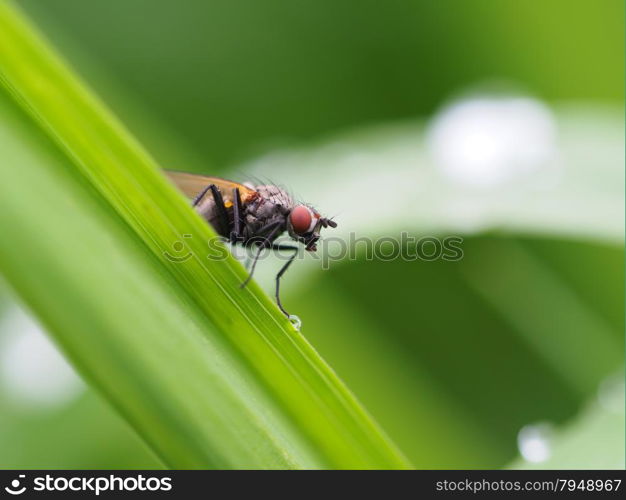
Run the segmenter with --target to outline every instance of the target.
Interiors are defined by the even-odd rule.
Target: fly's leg
[[[221,193],[216,185],[212,184],[204,188],[194,199],[192,205],[194,207],[198,206],[208,192],[210,191],[215,203],[217,214],[218,223],[220,227],[217,229],[220,234],[225,236],[230,234],[230,228],[231,224],[229,219],[227,210]]]
[[[209,190],[211,186],[212,185],[207,185],[203,190],[199,192],[193,200],[192,202],[192,206],[195,207],[200,203],[206,194]]]
[[[246,286],[252,278],[258,260],[262,250],[272,246],[273,239],[280,230],[280,222],[275,222],[268,224],[260,229],[252,240],[253,243],[256,238],[257,250],[254,256],[248,277],[246,279],[240,286],[242,288]],[[267,232],[267,236],[261,241],[257,239]]]
[[[277,304],[280,310],[290,319],[290,314],[286,311],[282,305],[280,298],[280,279],[287,270],[291,264],[294,260],[298,253],[298,247],[293,246],[289,245],[273,244],[270,248],[277,251],[292,251],[293,253],[289,259],[283,266],[278,273],[276,277],[276,288],[275,295]]]
[[[221,234],[225,236],[229,235],[230,229],[231,224],[229,219],[228,214],[222,195],[217,186],[212,184],[208,187],[213,196],[215,202],[218,218],[219,223],[221,227]]]
[[[233,228],[230,234],[230,239],[231,243],[243,242],[243,238],[244,212],[238,188],[233,188]]]

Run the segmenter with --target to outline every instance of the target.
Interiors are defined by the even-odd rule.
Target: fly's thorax
[[[293,200],[286,191],[274,185],[261,185],[256,187],[256,191],[260,194],[260,198],[265,204],[272,205],[286,214],[290,211],[294,204]]]
[[[281,233],[286,229],[287,217],[293,206],[293,200],[284,190],[276,186],[270,185],[262,185],[255,188],[259,195],[246,206],[245,224],[245,229],[248,236],[251,237],[257,234],[261,229],[269,224],[277,223],[280,229],[277,234]]]

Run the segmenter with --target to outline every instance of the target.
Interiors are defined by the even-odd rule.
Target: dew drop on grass
[[[300,331],[302,323],[299,317],[295,315],[289,315],[289,320],[296,329],[296,330]]]

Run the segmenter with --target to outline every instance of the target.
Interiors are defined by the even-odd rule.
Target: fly
[[[337,224],[333,220],[323,217],[309,205],[296,203],[286,191],[274,185],[261,185],[241,184],[220,178],[167,170],[166,175],[184,194],[192,200],[192,206],[214,229],[220,235],[232,243],[257,247],[247,279],[242,284],[243,288],[251,279],[258,259],[263,249],[270,249],[276,251],[289,251],[293,254],[276,275],[276,302],[281,311],[288,317],[290,316],[282,305],[279,292],[281,278],[296,257],[298,250],[297,246],[275,243],[276,239],[286,231],[293,240],[304,245],[306,251],[316,251],[321,229],[328,227],[336,228]]]

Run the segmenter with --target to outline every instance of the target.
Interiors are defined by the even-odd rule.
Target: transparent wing
[[[232,202],[232,194],[234,188],[238,188],[242,202],[246,202],[252,197],[257,195],[256,191],[242,184],[221,178],[176,171],[164,170],[167,176],[185,195],[191,199],[195,198],[203,189],[212,184],[217,186],[226,202]]]

